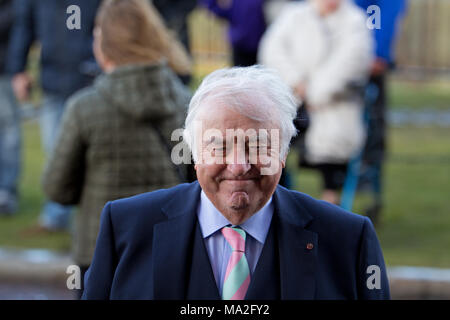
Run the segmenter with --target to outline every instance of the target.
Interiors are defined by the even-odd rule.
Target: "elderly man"
[[[389,289],[383,257],[373,226],[367,218],[344,211],[338,207],[277,185],[288,152],[290,140],[296,133],[293,121],[296,114],[296,102],[289,89],[272,71],[259,67],[221,69],[206,77],[191,100],[185,126],[185,140],[191,148],[198,178],[196,182],[107,203],[103,211],[101,225],[93,261],[85,280],[84,299],[347,299],[389,299]]]

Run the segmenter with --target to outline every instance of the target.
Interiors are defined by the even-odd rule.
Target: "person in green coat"
[[[105,73],[98,77],[93,85],[78,92],[68,100],[59,136],[44,173],[43,184],[45,194],[53,201],[66,205],[78,205],[79,209],[76,215],[73,242],[73,259],[84,274],[91,262],[98,234],[101,210],[108,201],[158,189],[171,187],[184,181],[183,168],[175,166],[171,160],[170,149],[175,142],[171,142],[171,135],[174,130],[182,127],[191,94],[175,74],[190,73],[190,60],[178,41],[172,38],[154,7],[145,0],[105,0],[97,15],[94,33],[94,51],[96,59]]]

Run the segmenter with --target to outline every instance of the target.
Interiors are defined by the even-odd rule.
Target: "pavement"
[[[388,268],[388,274],[391,291],[391,295],[393,299],[401,299],[414,300],[418,299],[429,300],[450,300],[450,269],[445,269],[422,267],[412,267],[405,266],[401,267],[394,267]]]
[[[74,298],[76,294],[67,288],[66,282],[69,275],[66,272],[68,266],[74,264],[69,256],[64,254],[60,254],[46,250],[9,250],[0,248],[0,300],[69,300]]]
[[[75,293],[67,288],[67,280],[70,274],[66,273],[68,266],[74,265],[69,256],[45,250],[9,250],[0,248],[0,300],[63,300],[74,299]],[[450,269],[442,269],[422,267],[411,267],[406,266],[388,268],[388,274],[392,299],[450,299]]]
[[[433,110],[432,107],[428,107],[426,110],[418,111],[413,111],[406,109],[408,108],[393,110],[389,110],[387,116],[387,120],[390,125],[394,127],[410,126],[421,127],[426,127],[430,126],[447,128],[450,127],[450,112],[447,110]]]

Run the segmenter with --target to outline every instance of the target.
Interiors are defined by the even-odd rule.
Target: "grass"
[[[417,266],[450,267],[450,202],[450,129],[444,128],[419,128],[408,127],[391,129],[389,141],[389,153],[385,167],[384,200],[385,207],[377,231],[384,252],[386,263],[390,265],[408,265]],[[320,196],[320,178],[317,172],[310,170],[302,169],[301,173],[295,168],[296,175],[295,181],[297,189],[316,197]],[[354,212],[362,212],[364,200],[360,194],[355,201]],[[295,161],[295,153],[289,160],[288,165],[293,169]]]
[[[61,232],[50,234],[38,234],[29,231],[37,224],[41,208],[44,203],[44,196],[40,185],[41,173],[44,165],[45,159],[40,142],[40,133],[38,123],[34,122],[26,122],[23,127],[23,157],[22,170],[19,188],[20,196],[19,209],[19,213],[11,217],[0,217],[0,247],[27,248],[46,248],[61,251],[67,251],[70,247],[70,234]]]
[[[439,129],[433,128],[417,129],[413,128],[394,129],[390,138],[391,152],[386,171],[386,184],[385,191],[386,210],[380,233],[381,243],[385,249],[386,259],[389,264],[418,265],[427,265],[441,267],[450,267],[450,200],[450,128],[444,128]]]
[[[392,78],[388,87],[388,98],[390,102],[390,106],[394,109],[405,109],[415,111],[427,109],[440,110],[450,110],[450,81],[437,80],[426,82],[417,82],[403,80],[396,78]]]

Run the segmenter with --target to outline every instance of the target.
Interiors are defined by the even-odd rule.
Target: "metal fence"
[[[206,74],[217,68],[223,67],[230,63],[230,49],[226,34],[227,24],[219,19],[215,18],[213,14],[204,9],[196,9],[190,16],[189,24],[191,44],[191,49],[197,74]]]
[[[402,23],[396,49],[397,63],[400,71],[404,71],[416,76],[421,75],[427,77],[442,74],[450,74],[450,0],[409,0],[408,11],[406,16]]]

